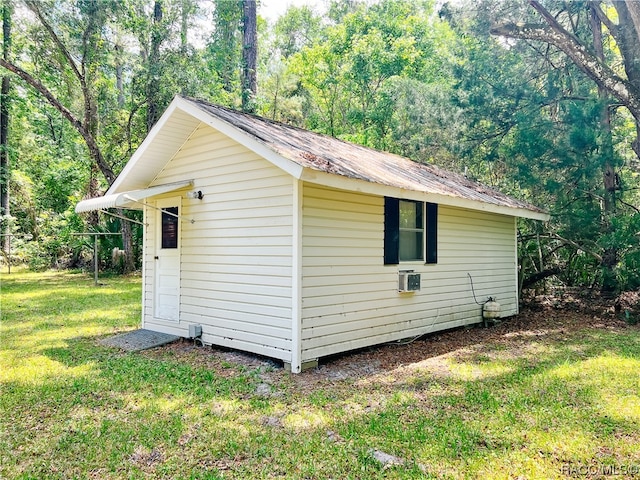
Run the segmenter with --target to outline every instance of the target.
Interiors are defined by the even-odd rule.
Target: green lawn
[[[92,278],[80,274],[20,272],[2,276],[2,319],[0,327],[0,479],[86,478],[109,479],[134,478],[208,479],[291,478],[338,479],[405,478],[541,478],[589,477],[640,478],[640,329],[614,322],[567,327],[560,316],[541,333],[506,325],[492,331],[480,329],[448,335],[477,336],[477,340],[443,352],[434,337],[411,345],[388,347],[396,358],[392,366],[348,371],[349,361],[362,366],[372,352],[354,354],[309,373],[292,376],[263,362],[234,362],[221,351],[183,344],[139,353],[125,353],[96,344],[98,339],[138,327],[140,315],[140,278],[103,278],[105,285],[94,288]],[[395,462],[379,461],[380,451],[395,457]]]

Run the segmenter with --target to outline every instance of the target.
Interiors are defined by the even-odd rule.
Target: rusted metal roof
[[[185,99],[204,111],[248,134],[281,156],[303,167],[341,176],[413,191],[443,195],[500,206],[545,214],[544,210],[523,201],[513,198],[485,185],[470,180],[464,176],[429,164],[422,164],[400,156],[343,141],[336,138],[302,129],[253,115],[243,113],[199,100]]]

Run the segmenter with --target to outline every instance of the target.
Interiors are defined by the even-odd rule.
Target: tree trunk
[[[537,272],[523,279],[521,283],[521,289],[528,288],[540,281],[552,276],[558,275],[564,271],[566,267],[553,267],[548,269]]]
[[[241,83],[242,87],[242,110],[251,113],[255,112],[255,99],[257,91],[257,79],[256,75],[257,61],[257,28],[256,5],[256,0],[243,0],[243,28],[242,71]]]
[[[94,162],[90,167],[90,174],[87,191],[88,198],[94,198],[99,196],[99,181],[97,177],[98,170]],[[92,211],[87,214],[86,220],[88,224],[92,227],[92,229],[96,230],[99,224],[99,211]]]
[[[118,108],[123,109],[125,105],[125,100],[123,80],[123,72],[122,53],[123,49],[121,45],[117,44],[114,47],[115,58],[116,76],[116,88],[118,93],[117,102]]]
[[[181,53],[186,55],[188,46],[188,39],[189,15],[192,9],[191,2],[190,0],[181,0],[181,16],[180,35]]]
[[[124,220],[121,223],[121,228],[123,244],[123,250],[125,251],[124,262],[124,271],[126,274],[135,270],[135,251],[133,243],[133,235],[131,222]],[[123,217],[127,216],[123,210],[120,209],[116,212]]]
[[[618,188],[617,175],[614,168],[614,154],[611,125],[611,118],[609,106],[609,96],[607,92],[602,86],[598,85],[598,94],[600,101],[600,123],[601,137],[600,154],[602,158],[604,196],[603,209],[603,227],[604,233],[609,233],[613,228],[611,218],[615,212],[616,191]],[[606,296],[613,294],[618,288],[615,272],[615,267],[618,260],[617,247],[606,247],[603,252],[601,264],[602,272],[602,278],[601,293]],[[605,59],[603,46],[602,25],[594,6],[590,6],[590,19],[593,42],[593,50],[598,60],[604,63]]]
[[[159,97],[160,87],[160,46],[163,40],[162,35],[161,24],[163,16],[163,9],[162,0],[156,0],[154,4],[150,51],[148,62],[148,79],[146,92],[147,114],[147,132],[150,131],[160,117]]]
[[[2,76],[0,95],[0,215],[2,218],[2,233],[6,235],[2,237],[2,250],[8,255],[10,254],[9,249],[11,238],[7,235],[11,234],[10,221],[9,222],[10,212],[9,181],[10,179],[10,161],[8,141],[10,89],[10,79],[9,74]],[[12,6],[9,0],[3,2],[2,14],[3,20],[3,59],[8,62],[9,59],[11,40],[11,22]]]

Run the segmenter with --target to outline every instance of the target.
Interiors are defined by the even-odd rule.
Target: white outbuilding
[[[500,304],[496,316],[505,317],[518,313],[518,272],[516,226],[518,217],[547,220],[548,213],[449,171],[198,100],[176,97],[104,196],[79,202],[76,212],[117,208],[141,209],[144,213],[142,328],[187,337],[201,332],[201,342],[247,351],[282,360],[295,373],[324,356],[482,321],[482,305],[490,297]]]

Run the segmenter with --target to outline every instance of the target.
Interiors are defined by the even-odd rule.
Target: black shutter
[[[433,264],[437,263],[437,228],[438,204],[426,202],[426,264]]]
[[[384,212],[384,265],[399,264],[399,199],[390,197],[385,197]]]

